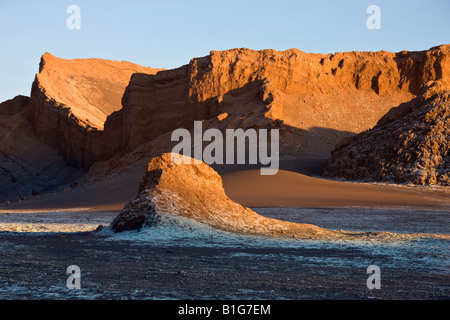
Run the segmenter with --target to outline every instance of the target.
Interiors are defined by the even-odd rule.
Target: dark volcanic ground
[[[156,230],[147,229],[143,232],[130,232],[114,236],[105,228],[99,232],[61,233],[26,233],[0,232],[0,299],[26,299],[195,299],[200,300],[209,299],[287,299],[292,300],[315,299],[407,299],[448,300],[450,296],[450,269],[448,241],[426,239],[404,243],[319,242],[295,240],[280,240],[231,235],[184,224]],[[366,283],[368,278],[367,269],[370,265],[378,265],[381,271],[381,290],[368,290]],[[65,286],[69,275],[66,271],[69,265],[78,265],[81,271],[81,289],[70,290]],[[437,213],[433,227],[433,219],[428,218],[431,229],[437,232],[447,230],[448,212]],[[288,217],[295,209],[266,209],[258,210],[268,216]],[[327,221],[333,221],[332,212],[329,208]],[[358,217],[352,214],[353,226]],[[309,211],[303,209],[300,213],[304,215]],[[396,212],[391,210],[389,214],[391,218]],[[381,221],[379,214],[373,221]],[[335,212],[343,217],[342,212]]]

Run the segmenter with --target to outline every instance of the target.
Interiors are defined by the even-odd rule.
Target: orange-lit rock
[[[326,231],[313,225],[289,223],[263,217],[249,209],[237,204],[227,197],[222,185],[222,179],[214,170],[204,163],[198,164],[183,163],[183,159],[193,159],[170,153],[166,153],[151,160],[148,165],[148,169],[140,185],[138,196],[129,202],[112,224],[112,229],[116,232],[138,229],[144,226],[156,226],[160,223],[164,223],[164,219],[168,216],[180,216],[191,219],[217,229],[244,234],[253,234],[257,235],[313,237]]]
[[[97,161],[124,155],[168,132],[178,128],[192,128],[194,120],[205,120],[207,126],[219,128],[281,128],[281,153],[296,156],[327,156],[340,140],[372,128],[387,111],[416,97],[427,82],[438,80],[448,81],[448,44],[425,51],[392,53],[388,52],[350,52],[330,54],[310,54],[294,49],[284,51],[266,50],[256,51],[243,48],[223,51],[212,51],[209,56],[192,59],[189,64],[176,69],[164,70],[141,67],[130,63],[95,59],[64,60],[44,53],[32,90],[31,99],[34,130],[41,139],[61,151],[69,163],[78,167],[88,168]],[[219,116],[225,113],[229,115],[224,119]]]
[[[138,230],[144,227],[156,228],[161,225],[174,224],[184,224],[177,218],[188,219],[215,229],[241,234],[261,236],[312,239],[338,239],[357,240],[361,239],[386,240],[397,240],[424,237],[450,238],[450,235],[410,234],[406,235],[383,232],[351,232],[328,230],[309,224],[293,223],[265,217],[260,215],[248,208],[244,207],[228,198],[223,188],[221,177],[210,167],[204,163],[194,164],[193,159],[172,153],[166,153],[152,159],[148,165],[147,171],[140,184],[138,195],[127,204],[111,224],[111,228],[115,233],[132,230]]]
[[[69,60],[58,58],[46,52],[41,59],[38,73],[32,86],[30,101],[32,108],[32,119],[34,130],[43,142],[53,146],[60,150],[70,164],[79,167],[88,168],[92,163],[105,157],[105,147],[109,142],[101,135],[107,116],[122,108],[121,101],[123,94],[132,74],[139,72],[156,73],[158,69],[148,68],[127,62],[98,59],[77,59]]]

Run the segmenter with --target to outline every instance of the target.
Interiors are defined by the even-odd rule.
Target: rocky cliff
[[[64,158],[58,150],[40,140],[33,131],[31,117],[33,111],[28,97],[19,96],[0,104],[0,202],[17,200],[21,198],[39,195],[69,184],[82,175],[81,171],[67,165]]]
[[[42,56],[40,68],[32,87],[29,118],[36,136],[44,143],[59,150],[70,165],[87,170],[100,161],[126,156],[141,147],[159,139],[154,145],[170,146],[170,131],[179,128],[192,128],[195,120],[203,120],[204,129],[213,128],[224,129],[273,128],[280,129],[281,156],[326,158],[342,138],[350,137],[373,127],[386,112],[417,97],[427,82],[439,80],[448,81],[448,44],[425,51],[392,53],[388,52],[350,52],[331,54],[308,54],[296,49],[286,51],[237,49],[211,52],[209,56],[192,59],[188,64],[174,70],[161,70],[141,67],[127,62],[119,62],[97,59],[59,59],[47,53]]]
[[[447,76],[442,71],[447,63],[445,56],[450,46],[441,46],[427,51],[391,53],[387,52],[349,52],[324,55],[318,54],[308,54],[295,49],[285,51],[237,49],[222,51],[212,51],[209,56],[192,59],[189,64],[178,69],[163,71],[155,75],[134,74],[124,94],[123,109],[109,117],[105,125],[105,132],[110,128],[123,128],[121,144],[115,145],[118,151],[130,151],[164,133],[180,127],[191,128],[194,120],[205,120],[205,128],[272,128],[276,126],[281,129],[281,153],[297,156],[308,155],[326,157],[341,139],[351,136],[373,127],[388,110],[416,97],[426,83]]]
[[[323,176],[351,180],[399,183],[405,184],[434,185],[450,186],[450,89],[445,81],[431,82],[421,96],[390,111],[382,118],[374,128],[344,142],[334,151],[323,170]]]
[[[450,78],[450,45],[442,45],[420,54],[414,53],[415,60],[406,59],[400,63],[404,76],[410,78],[408,86],[409,90],[418,94],[415,98],[392,109],[380,119],[375,127],[356,136],[342,141],[332,153],[331,157],[322,170],[323,176],[351,180],[402,183],[424,185],[430,185],[435,184],[445,186],[450,185],[450,112],[449,106]],[[400,53],[399,57],[404,58],[408,53]]]
[[[68,60],[55,57],[46,52],[41,59],[38,72],[33,83],[30,98],[33,128],[39,138],[44,142],[55,147],[62,153],[69,164],[82,168],[88,168],[94,162],[109,156],[105,151],[108,145],[108,139],[101,135],[107,116],[122,108],[121,101],[125,89],[132,74],[140,72],[157,73],[158,69],[148,68],[127,62],[98,59],[78,59]]]

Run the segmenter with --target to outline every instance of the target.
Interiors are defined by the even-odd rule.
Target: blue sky
[[[28,95],[42,54],[48,52],[63,58],[98,58],[130,61],[144,66],[174,68],[188,63],[191,58],[208,55],[211,50],[223,50],[239,47],[282,50],[297,48],[305,52],[328,53],[348,51],[378,51],[425,50],[440,44],[450,43],[450,0],[399,0],[393,1],[369,0],[330,0],[312,1],[290,0],[230,0],[224,1],[202,0],[34,0],[0,0],[0,102],[19,94]],[[369,30],[365,24],[370,15],[366,13],[367,6],[377,4],[381,10],[381,30]],[[81,30],[69,30],[66,26],[66,21],[69,16],[66,12],[69,5],[78,5],[81,10]]]

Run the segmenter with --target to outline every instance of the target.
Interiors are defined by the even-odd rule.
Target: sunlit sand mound
[[[450,238],[448,235],[428,235],[422,234],[404,235],[381,232],[349,232],[329,230],[312,225],[287,222],[261,216],[250,209],[242,206],[229,199],[223,188],[221,177],[210,167],[204,163],[194,164],[190,158],[171,153],[166,153],[152,159],[148,165],[148,169],[139,187],[139,195],[129,202],[111,224],[111,228],[115,233],[130,230],[138,230],[144,227],[155,227],[168,221],[172,217],[184,217],[216,229],[234,233],[261,236],[313,239],[406,239],[424,236]]]
[[[165,215],[172,215],[183,216],[197,221],[218,229],[239,233],[277,236],[284,235],[310,237],[315,236],[327,231],[312,225],[298,225],[265,218],[252,211],[234,202],[227,197],[222,186],[222,179],[215,171],[204,163],[198,164],[182,163],[193,159],[170,153],[166,153],[151,160],[148,166],[148,170],[141,183],[138,196],[128,203],[112,224],[112,229],[117,232],[135,229],[139,229],[144,226],[156,226]]]
[[[448,193],[421,189],[410,186],[401,187],[384,184],[378,184],[356,183],[324,179],[288,170],[279,170],[277,174],[272,176],[262,176],[259,169],[237,170],[226,172],[220,172],[226,193],[232,200],[249,207],[276,207],[280,206],[295,207],[370,207],[377,208],[393,207],[424,208],[432,208],[436,209],[450,205],[450,199]]]

